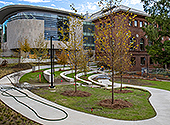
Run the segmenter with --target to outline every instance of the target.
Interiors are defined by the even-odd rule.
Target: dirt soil
[[[117,109],[129,108],[130,107],[134,105],[129,102],[125,100],[125,101],[118,99],[114,100],[114,102],[112,105],[112,99],[106,99],[99,102],[99,104],[100,106],[108,108]]]
[[[133,93],[133,91],[129,90],[124,90],[120,91],[120,89],[118,90],[114,90],[114,93]]]
[[[65,91],[62,93],[60,94],[66,96],[71,96],[84,97],[88,97],[92,95],[93,94],[83,91],[76,91],[78,92],[72,91]]]

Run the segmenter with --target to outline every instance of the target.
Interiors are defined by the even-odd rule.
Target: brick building
[[[134,21],[128,21],[129,23],[129,28],[128,28],[131,32],[131,36],[129,39],[129,43],[132,42],[133,39],[135,39],[135,44],[139,46],[135,49],[130,49],[130,51],[132,54],[131,59],[133,66],[132,71],[141,71],[142,68],[145,68],[147,72],[147,69],[151,69],[155,68],[152,66],[158,66],[158,65],[153,63],[153,61],[147,53],[145,46],[148,45],[152,44],[147,38],[147,37],[143,31],[142,28],[144,25],[148,25],[148,24],[145,19],[145,17],[149,16],[149,15],[142,11],[141,11],[134,9],[130,9],[130,11],[129,12],[136,15],[136,16],[134,19]],[[97,25],[105,26],[107,22],[103,15],[109,15],[109,12],[107,11],[98,11],[98,12],[92,15],[91,17],[93,18],[93,22]],[[129,8],[125,6],[121,5],[121,6],[113,8],[113,12],[115,13],[122,12],[127,12]],[[96,55],[98,52],[97,47],[96,49],[95,47]],[[117,23],[116,21],[114,25],[117,25],[118,21]],[[96,33],[99,31],[95,30],[95,34]],[[113,31],[115,30],[113,25]],[[103,22],[103,24],[100,23]]]

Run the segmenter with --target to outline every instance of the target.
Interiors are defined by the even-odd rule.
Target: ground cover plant
[[[10,74],[14,72],[20,71],[25,69],[29,69],[32,65],[32,64],[25,63],[23,64],[21,63],[19,68],[18,65],[19,64],[14,64],[16,63],[12,64],[8,64],[5,66],[1,66],[0,69],[0,78],[1,78],[6,75]]]
[[[22,125],[26,124],[27,125],[37,124],[36,122],[32,121],[29,119],[14,111],[7,106],[1,101],[0,102],[0,124],[15,124],[13,125],[17,124],[18,125],[18,124]],[[19,68],[17,63],[16,65],[15,63],[13,64],[7,64],[6,66],[0,67],[0,78],[1,78],[6,75],[10,74],[14,72],[20,71],[26,69],[30,69],[30,64],[31,66],[35,66],[35,64],[33,63],[28,64],[26,63],[20,64],[20,66]]]
[[[74,96],[74,97],[64,96],[60,93],[62,93],[65,91],[73,91],[74,89],[74,85],[57,85],[53,92],[48,88],[42,88],[35,90],[31,90],[35,93],[40,96],[49,100],[57,103],[70,108],[84,112],[93,114],[105,117],[117,119],[128,120],[139,120],[151,118],[155,116],[156,115],[154,110],[153,109],[153,108],[148,101],[150,94],[149,92],[143,90],[128,88],[123,88],[126,90],[132,90],[133,92],[134,93],[130,93],[122,94],[124,93],[119,94],[115,94],[115,99],[118,99],[125,100],[133,104],[133,106],[129,108],[117,109],[115,109],[105,108],[99,105],[99,102],[102,100],[107,99],[111,97],[111,93],[110,90],[106,90],[99,88],[92,88],[79,86],[81,87],[77,88],[81,91],[84,91],[92,94],[88,97],[78,97]],[[92,111],[91,109],[93,109],[93,113]]]
[[[10,125],[30,125],[34,124],[35,125],[39,125],[39,124],[31,120],[30,120],[27,118],[23,116],[18,113],[17,113],[4,104],[1,100],[0,102],[0,123],[1,125],[3,124],[8,125],[12,124]]]

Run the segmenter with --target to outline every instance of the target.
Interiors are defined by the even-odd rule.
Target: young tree
[[[61,33],[63,38],[62,40],[62,44],[60,44],[61,48],[66,49],[68,54],[68,58],[70,62],[73,66],[75,71],[75,75],[76,76],[78,67],[79,67],[81,60],[80,56],[83,49],[83,21],[81,16],[76,14],[70,14],[70,16],[68,16],[69,23],[67,22],[63,22],[68,25],[66,26],[68,27],[63,27],[59,28],[59,30]],[[77,91],[76,78],[75,76],[75,91],[76,93]],[[75,12],[77,12],[73,5],[70,5]]]
[[[80,64],[79,68],[83,73],[84,71],[85,77],[87,74],[85,73],[87,73],[89,69],[88,64],[88,63],[90,59],[89,60],[88,50],[84,50],[80,51],[80,62],[81,66]]]
[[[40,70],[40,66],[39,65],[41,61],[47,58],[48,49],[47,48],[47,44],[44,40],[43,34],[40,34],[39,38],[34,41],[34,48],[32,48],[32,50],[34,54],[36,61],[37,59],[38,70]]]
[[[144,4],[144,10],[151,15],[150,17],[146,17],[147,22],[148,20],[149,25],[145,25],[145,27],[143,27],[143,31],[145,32],[148,37],[149,43],[146,47],[148,53],[154,61],[159,63],[160,64],[165,65],[166,70],[167,68],[167,66],[170,62],[170,55],[169,57],[170,50],[166,48],[169,48],[169,44],[170,40],[169,41],[170,35],[170,2],[167,0],[161,0],[157,1],[153,0],[141,0]]]
[[[130,37],[131,37],[131,32],[129,28],[129,20],[132,20],[135,16],[128,12],[113,12],[113,9],[116,5],[114,7],[112,3],[117,1],[110,0],[108,1],[101,0],[99,3],[100,6],[104,6],[106,8],[103,8],[101,9],[110,13],[108,13],[102,16],[104,17],[99,18],[96,26],[97,33],[95,34],[96,54],[97,58],[101,61],[105,63],[107,66],[111,68],[112,74],[112,105],[114,102],[114,71],[119,70],[122,75],[122,73],[125,70],[128,68],[123,65],[130,65],[128,60],[129,60],[130,55],[129,50],[131,46],[134,43],[130,43],[128,42]],[[121,71],[120,69],[121,67]]]
[[[19,59],[18,57],[18,62],[20,65],[21,59],[21,55],[23,59],[27,57],[29,53],[31,48],[30,49],[30,44],[28,43],[28,39],[26,38],[23,39],[25,40],[19,40],[18,42],[18,46],[19,46],[17,50],[16,50],[18,54]]]
[[[58,56],[58,63],[62,65],[63,65],[63,71],[65,66],[68,62],[68,57],[66,51],[63,49],[60,55],[58,54],[57,58]]]

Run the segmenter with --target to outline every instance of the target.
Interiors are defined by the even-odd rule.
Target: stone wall
[[[24,39],[28,39],[28,43],[29,43],[32,49],[34,46],[34,44],[33,44],[35,40],[39,38],[40,34],[42,34],[44,38],[44,22],[43,20],[29,19],[21,19],[19,20],[15,20],[11,22],[10,21],[7,25],[7,47],[9,50],[19,48],[18,41],[24,41]]]

